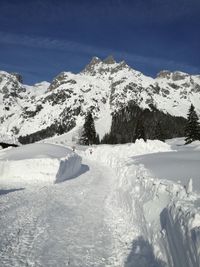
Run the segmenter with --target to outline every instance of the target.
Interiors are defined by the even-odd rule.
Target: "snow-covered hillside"
[[[109,57],[103,61],[95,57],[91,61],[82,72],[75,74],[68,72],[62,72],[50,83],[44,82],[31,86],[23,85],[18,75],[4,72],[0,72],[0,103],[1,135],[27,136],[38,132],[37,140],[66,132],[76,126],[81,127],[83,123],[85,113],[89,110],[92,110],[95,120],[96,128],[101,137],[110,130],[112,118],[110,114],[114,114],[132,102],[142,109],[146,108],[152,110],[153,106],[159,110],[174,116],[181,116],[186,117],[189,106],[192,102],[196,108],[197,113],[200,114],[200,75],[190,75],[185,73],[164,71],[160,72],[155,80],[142,74],[142,73],[131,68],[123,61],[118,63],[111,57]]]

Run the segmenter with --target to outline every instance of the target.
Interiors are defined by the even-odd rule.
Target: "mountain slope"
[[[200,114],[200,75],[190,75],[185,73],[164,71],[160,72],[155,79],[148,77],[137,71],[131,68],[123,61],[118,63],[110,56],[103,61],[95,56],[82,72],[75,74],[68,72],[62,72],[50,83],[44,82],[31,86],[24,85],[20,82],[19,75],[0,72],[0,110],[1,132],[2,136],[6,135],[17,136],[27,136],[26,142],[31,142],[55,135],[64,133],[76,126],[82,126],[85,114],[89,109],[92,110],[95,120],[96,126],[101,138],[105,133],[110,131],[112,119],[111,115],[115,115],[122,110],[133,104],[143,110],[147,109],[151,111],[156,110],[168,115],[186,117],[189,106],[192,102],[196,108],[198,114]]]

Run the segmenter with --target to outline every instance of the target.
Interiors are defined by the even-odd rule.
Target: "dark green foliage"
[[[105,134],[101,141],[102,144],[117,144],[117,139],[115,135],[110,133],[106,133],[108,134]]]
[[[87,145],[98,144],[99,142],[99,137],[96,133],[94,122],[91,111],[86,114],[85,120],[85,124],[84,122],[82,134],[80,140],[80,144]]]
[[[193,107],[192,103],[189,109],[187,120],[187,123],[185,129],[185,143],[188,144],[196,140],[200,140],[200,128],[198,120],[198,117],[195,110],[194,105]]]
[[[160,122],[158,122],[155,127],[155,134],[154,139],[156,139],[164,142],[165,140],[165,134],[164,133]]]
[[[94,143],[99,144],[100,144],[100,138],[98,134],[96,134],[96,142]]]
[[[58,135],[64,134],[65,133],[71,130],[76,124],[74,116],[76,115],[77,110],[69,110],[71,109],[67,107],[60,113],[60,117],[59,120],[55,120],[51,125],[41,130],[25,136],[20,136],[18,140],[19,140],[20,143],[24,144],[33,143],[40,140],[51,137],[57,134]]]
[[[103,143],[124,143],[133,142],[140,137],[145,139],[156,139],[163,140],[171,138],[184,136],[184,132],[186,121],[183,117],[175,117],[171,115],[158,110],[155,106],[151,105],[149,109],[143,109],[141,108],[133,102],[129,102],[128,106],[113,114],[112,119],[112,123],[111,130],[110,134],[105,136],[102,141]],[[116,140],[113,142],[113,138]]]
[[[142,139],[146,142],[147,139],[146,136],[144,125],[142,119],[140,121],[140,118],[137,122],[136,127],[134,134],[133,140],[134,142],[138,139]]]

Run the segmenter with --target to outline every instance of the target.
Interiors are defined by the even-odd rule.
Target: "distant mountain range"
[[[0,72],[0,134],[3,136],[14,136],[24,142],[32,142],[52,136],[65,133],[75,127],[80,130],[83,124],[85,115],[88,110],[91,110],[95,120],[96,129],[101,138],[107,133],[112,132],[117,138],[117,142],[131,142],[137,122],[142,121],[148,138],[156,138],[156,128],[159,123],[159,129],[164,132],[165,138],[180,136],[184,134],[184,124],[188,109],[192,102],[195,107],[197,112],[200,116],[200,75],[192,75],[178,71],[173,72],[167,71],[161,71],[155,79],[144,75],[140,72],[133,69],[123,61],[118,63],[114,60],[111,55],[103,61],[96,57],[92,58],[91,62],[80,73],[76,74],[69,72],[63,72],[53,79],[52,83],[44,82],[38,83],[32,86],[23,85],[21,75],[14,73]]]

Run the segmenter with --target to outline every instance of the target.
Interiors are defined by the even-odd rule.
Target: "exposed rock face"
[[[163,78],[168,79],[174,81],[180,81],[186,79],[188,77],[190,77],[190,75],[186,73],[181,72],[179,71],[171,72],[167,70],[164,70],[162,71],[157,74],[157,78],[161,78],[161,79]]]
[[[11,73],[11,75],[15,76],[17,78],[18,82],[23,83],[23,78],[21,74],[17,73]]]
[[[171,72],[167,70],[162,70],[164,71],[161,71],[157,74],[157,78],[163,78],[170,79]]]
[[[82,71],[84,72],[88,72],[93,73],[94,71],[95,66],[102,62],[98,57],[93,57],[89,64],[87,65],[86,66],[84,70]]]
[[[176,71],[172,73],[172,80],[175,81],[183,80],[187,77],[189,77],[189,75],[188,74],[177,71]]]
[[[131,106],[138,107],[141,112],[136,112],[136,108],[131,109],[131,120],[137,120],[134,114],[140,114],[144,110],[150,110],[151,116],[145,111],[146,116],[150,118],[149,120],[154,124],[152,117],[156,120],[159,118],[165,121],[167,126],[169,122],[173,125],[172,120],[176,121],[176,126],[170,127],[174,135],[175,131],[177,136],[183,133],[177,129],[182,127],[183,121],[165,117],[164,115],[158,115],[159,112],[166,115],[181,117],[186,117],[190,104],[193,103],[198,114],[200,114],[200,75],[191,75],[180,72],[163,71],[159,73],[156,79],[143,75],[142,73],[131,68],[123,61],[118,63],[111,57],[104,60],[94,57],[81,73],[75,74],[68,72],[62,72],[49,84],[45,82],[31,86],[25,85],[18,81],[22,78],[15,75],[4,72],[0,72],[0,120],[1,124],[0,133],[14,135],[17,137],[30,136],[29,141],[35,141],[47,137],[62,133],[72,129],[75,125],[83,123],[84,117],[87,111],[91,110],[96,122],[107,120],[107,115],[112,114],[114,119],[112,127],[116,128],[116,120],[122,119],[120,112]],[[24,138],[24,142],[28,142],[28,138]]]
[[[115,64],[116,62],[111,54],[110,56],[108,56],[105,60],[104,58],[103,63],[108,64]]]
[[[55,77],[51,83],[48,89],[50,91],[54,90],[55,89],[60,86],[60,85],[65,84],[65,77],[67,77],[67,76],[65,72],[61,72],[60,74]]]

